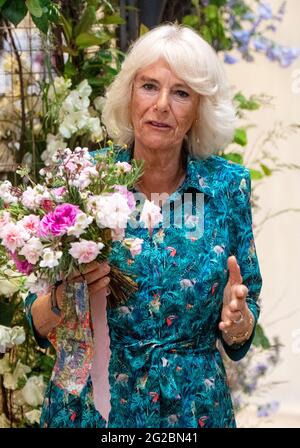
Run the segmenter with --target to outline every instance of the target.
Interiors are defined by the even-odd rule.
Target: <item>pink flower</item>
[[[127,238],[123,240],[123,245],[125,245],[125,247],[129,248],[130,251],[132,256],[134,257],[136,255],[140,254],[142,250],[142,247],[143,239],[137,238]]]
[[[2,243],[6,248],[12,252],[15,252],[17,248],[21,247],[24,245],[25,241],[29,239],[30,235],[23,227],[22,225],[15,224],[11,222],[10,222],[6,225],[5,229],[5,233],[2,234]]]
[[[135,208],[136,203],[135,198],[133,193],[128,190],[125,186],[121,185],[114,185],[115,190],[122,194],[127,200],[128,207],[132,210]]]
[[[43,199],[40,204],[41,208],[47,212],[51,212],[53,209],[55,205],[55,204],[52,200],[48,199]]]
[[[144,223],[148,229],[152,228],[153,229],[158,223],[162,221],[163,216],[162,216],[160,207],[155,204],[154,201],[150,201],[146,198],[140,217],[140,221]]]
[[[15,252],[9,252],[9,255],[14,262],[18,271],[22,273],[22,274],[29,275],[32,273],[33,269],[33,265],[32,265],[26,260],[20,260],[17,253]]]
[[[7,225],[10,221],[11,217],[9,212],[5,211],[1,211],[0,216],[0,238],[2,238],[2,233],[5,232],[6,227]]]
[[[33,236],[33,237],[28,240],[24,245],[19,253],[25,257],[27,261],[33,265],[35,265],[40,257],[41,255],[42,257],[44,247],[39,239],[39,238]]]
[[[55,188],[50,192],[57,198],[62,198],[66,191],[66,187],[62,186],[62,187]]]
[[[43,217],[40,223],[39,232],[39,236],[46,237],[50,235],[56,236],[60,236],[67,233],[69,227],[73,226],[75,222],[77,215],[80,211],[79,207],[68,203],[64,203],[56,207],[54,211],[49,213]]]
[[[79,242],[71,243],[71,248],[69,251],[73,258],[77,259],[79,263],[89,263],[94,260],[95,260],[98,255],[104,246],[104,244],[102,243],[96,243],[92,241],[82,240]]]
[[[131,171],[132,167],[128,162],[122,162],[118,161],[116,164],[116,165],[120,171],[126,173]]]
[[[34,215],[28,215],[21,219],[20,222],[25,229],[31,234],[35,235],[37,233],[39,226],[40,222],[40,218],[38,216]]]

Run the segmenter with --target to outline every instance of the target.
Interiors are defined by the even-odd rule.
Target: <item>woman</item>
[[[231,141],[235,124],[235,114],[224,73],[213,49],[190,28],[167,24],[148,32],[133,45],[117,77],[108,90],[103,119],[111,136],[118,142],[129,146],[116,152],[119,161],[145,160],[145,171],[135,191],[152,200],[154,192],[165,210],[170,210],[168,225],[164,222],[150,231],[139,226],[126,228],[126,236],[144,239],[142,252],[133,258],[117,241],[108,260],[136,276],[139,291],[130,297],[126,305],[107,310],[111,355],[109,366],[110,410],[107,422],[94,407],[90,377],[80,397],[67,394],[52,381],[48,386],[41,419],[42,426],[79,427],[236,427],[235,419],[224,367],[216,344],[217,338],[221,341],[228,356],[235,361],[244,357],[250,347],[259,313],[258,299],[262,283],[253,237],[250,198],[250,170],[212,154]],[[47,346],[46,336],[59,325],[60,319],[51,311],[50,298],[30,295],[27,301],[27,313],[38,341],[42,347]],[[109,287],[109,264],[92,263],[86,268],[85,277],[91,296]],[[192,202],[192,214],[186,213],[186,207],[175,208],[175,198],[188,196]],[[200,234],[191,231],[191,215],[195,225],[200,222]],[[59,285],[56,294],[59,308],[64,298]],[[179,211],[182,224],[175,223],[175,212]],[[81,281],[74,273],[73,281]]]

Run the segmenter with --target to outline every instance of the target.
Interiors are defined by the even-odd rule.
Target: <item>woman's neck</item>
[[[140,191],[146,195],[149,200],[151,200],[151,193],[163,193],[172,194],[184,180],[186,172],[185,159],[185,152],[182,147],[160,150],[147,148],[135,142],[133,150],[133,158],[137,160],[145,160],[144,173],[137,185]]]

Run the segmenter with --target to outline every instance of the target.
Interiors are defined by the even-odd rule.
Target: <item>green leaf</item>
[[[116,14],[117,15],[109,15],[98,21],[99,24],[109,25],[110,24],[114,24],[119,25],[124,24],[127,22],[121,16]]]
[[[75,66],[68,60],[64,66],[64,74],[67,78],[71,78],[76,75],[77,71]]]
[[[230,153],[224,154],[221,156],[227,160],[231,161],[238,164],[243,165],[243,156],[238,153],[233,153],[234,152]]]
[[[146,25],[145,26],[142,22],[140,26],[139,36],[141,36],[145,34],[149,31],[149,29]]]
[[[74,37],[75,37],[83,33],[89,32],[92,26],[96,21],[96,14],[94,6],[88,6],[85,10],[79,22],[75,27],[74,32]]]
[[[261,180],[263,178],[263,174],[259,171],[258,170],[250,169],[250,173],[252,181],[253,180]]]
[[[60,14],[60,21],[63,28],[64,34],[67,41],[67,43],[71,43],[70,42],[72,38],[72,26],[70,22],[67,18],[65,18],[63,14]]]
[[[247,137],[246,130],[242,128],[237,128],[235,131],[234,139],[233,141],[241,146],[246,146],[247,144]]]
[[[28,10],[32,16],[38,17],[40,18],[43,14],[43,10],[40,4],[39,0],[26,0],[26,2],[25,2],[28,9]]]
[[[86,48],[95,45],[101,45],[111,39],[111,36],[105,33],[100,34],[102,35],[97,35],[86,33],[81,33],[81,34],[77,36],[76,41],[77,46],[82,49],[82,48]]]
[[[27,8],[25,4],[24,0],[17,0],[13,2],[10,1],[6,2],[2,8],[1,12],[4,17],[10,22],[14,24],[16,26],[21,22],[26,15],[27,13]]]
[[[47,34],[49,26],[49,23],[47,15],[43,14],[41,17],[37,17],[32,15],[31,17],[37,28],[45,34]]]
[[[238,102],[241,109],[252,110],[256,110],[260,108],[260,104],[256,101],[250,98],[249,100],[240,92],[239,92],[234,96],[234,100]]]
[[[260,165],[265,175],[270,176],[272,174],[272,170],[266,166],[267,165],[261,163]]]
[[[265,334],[263,328],[262,329],[261,325],[257,324],[256,326],[255,335],[253,340],[253,344],[257,347],[261,347],[265,349],[269,349],[271,346],[271,345],[268,339]]]
[[[210,21],[216,20],[218,17],[218,7],[214,5],[211,4],[204,8],[204,13],[207,20]]]
[[[6,1],[7,0],[0,0],[0,8],[3,6]]]
[[[196,15],[187,15],[183,17],[182,23],[187,26],[189,26],[193,28],[197,27],[199,24],[199,17]]]
[[[15,309],[10,302],[0,302],[0,325],[9,326],[10,326],[14,315]]]

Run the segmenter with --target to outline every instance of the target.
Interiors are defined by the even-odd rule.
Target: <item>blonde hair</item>
[[[134,140],[134,130],[131,122],[130,109],[132,86],[137,71],[163,58],[174,72],[179,77],[191,88],[200,95],[198,112],[193,125],[186,135],[189,153],[196,158],[201,158],[218,151],[232,141],[236,119],[236,114],[231,98],[229,85],[222,65],[214,49],[201,37],[194,31],[188,27],[175,24],[163,24],[153,29],[142,36],[132,45],[123,63],[120,71],[107,90],[105,103],[102,115],[102,120],[106,127],[109,135],[117,144],[125,144],[130,145]]]

